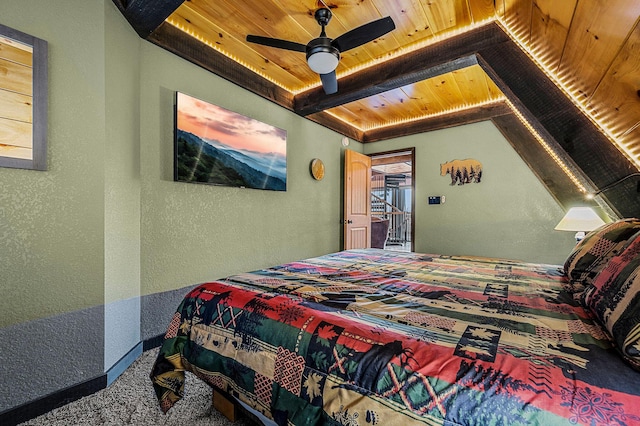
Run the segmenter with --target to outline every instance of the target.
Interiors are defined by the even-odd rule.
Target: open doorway
[[[415,196],[414,180],[415,148],[371,154],[370,153],[372,170],[371,175],[371,186],[372,246],[389,250],[404,251],[414,251],[415,232],[414,227]]]

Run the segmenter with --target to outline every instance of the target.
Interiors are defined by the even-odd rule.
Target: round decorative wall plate
[[[317,180],[322,180],[324,176],[325,172],[325,169],[324,164],[321,159],[316,158],[311,161],[310,166],[310,172],[313,178]]]

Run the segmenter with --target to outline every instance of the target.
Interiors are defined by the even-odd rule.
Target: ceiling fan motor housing
[[[320,8],[315,11],[314,16],[319,25],[323,27],[327,25],[331,19],[332,15],[332,12],[327,8]]]

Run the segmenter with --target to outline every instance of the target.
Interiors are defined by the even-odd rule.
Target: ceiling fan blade
[[[246,41],[249,42],[267,46],[272,47],[293,51],[306,52],[306,45],[298,43],[285,40],[278,39],[267,37],[252,35],[246,35]]]
[[[335,70],[330,73],[324,74],[320,74],[320,76],[325,94],[329,95],[338,92],[338,84]]]
[[[332,45],[339,49],[341,53],[374,40],[395,29],[395,24],[390,16],[368,23],[349,31],[333,40]]]

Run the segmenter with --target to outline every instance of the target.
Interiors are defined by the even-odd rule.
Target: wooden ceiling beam
[[[603,187],[638,170],[593,123],[530,59],[514,42],[508,41],[478,51],[478,60],[480,65],[529,123],[573,172],[588,189]],[[624,217],[636,217],[640,215],[640,197],[635,190],[635,186],[628,186],[634,190],[625,194],[621,192],[625,186],[614,188],[609,192],[608,203],[615,214]]]
[[[365,132],[362,142],[374,142],[392,138],[405,136],[422,133],[472,123],[489,120],[495,117],[512,114],[510,107],[504,102],[497,102],[492,104],[484,105],[433,117],[427,117],[421,120],[389,126]]]
[[[329,109],[405,86],[477,64],[476,55],[470,55],[430,67],[423,68],[414,66],[413,71],[403,74],[401,69],[404,64],[399,58],[339,79],[338,84],[338,93],[331,95],[326,95],[320,86],[295,96],[294,101],[294,111],[303,117],[321,111]]]
[[[147,39],[149,35],[161,25],[185,0],[113,0],[114,3],[140,37]]]
[[[365,132],[340,120],[325,110],[470,65],[478,63],[526,119],[586,184],[587,188],[601,188],[638,170],[615,146],[530,59],[504,32],[496,22],[489,24],[340,79],[338,94],[326,96],[320,86],[296,96],[253,72],[168,24],[158,22],[163,15],[169,14],[181,4],[182,0],[168,0],[167,4],[157,6],[153,0],[113,0],[142,37],[240,86],[341,134],[362,142],[378,140],[418,133],[481,119],[483,111],[475,111],[437,118]],[[622,217],[640,216],[640,197],[635,183],[630,181],[609,190],[600,198]],[[546,184],[549,189],[554,191],[557,185]],[[543,182],[542,174],[556,174],[549,171],[539,173]],[[557,193],[556,198],[571,199]]]
[[[328,109],[414,83],[439,75],[477,64],[475,52],[505,41],[510,39],[497,25],[492,23],[428,46],[344,77],[338,80],[338,93],[331,95],[326,95],[320,86],[294,96],[294,111],[299,115],[304,116]]]

